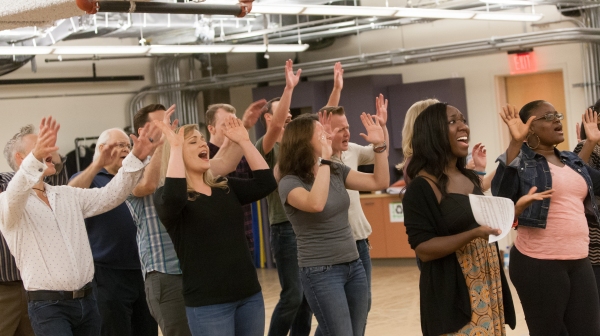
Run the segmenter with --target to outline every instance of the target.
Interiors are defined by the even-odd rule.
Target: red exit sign
[[[509,59],[510,74],[516,74],[536,72],[537,70],[537,65],[535,52],[531,51],[532,52],[513,53],[508,55]]]

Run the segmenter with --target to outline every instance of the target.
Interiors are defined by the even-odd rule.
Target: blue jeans
[[[197,307],[186,307],[186,313],[190,329],[193,336],[264,336],[265,319],[264,302],[261,291],[251,296],[242,300],[234,302]]]
[[[302,284],[300,280],[297,253],[296,236],[289,221],[284,223],[276,224],[271,226],[271,245],[273,254],[275,259],[281,287],[280,299],[273,312],[268,334],[270,336],[286,336],[290,331],[290,336],[308,336],[310,333],[312,318],[312,313],[303,293]]]
[[[32,327],[36,335],[51,336],[49,335],[64,336],[76,335],[87,336],[99,336],[101,327],[101,319],[94,293],[86,297],[78,299],[54,301],[30,301],[28,304],[28,311]]]
[[[351,262],[342,264],[308,267],[302,267],[300,273],[305,295],[311,308],[315,315],[319,324],[319,331],[321,335],[330,336],[344,335],[363,336],[365,327],[368,309],[368,286],[365,269],[360,259]]]

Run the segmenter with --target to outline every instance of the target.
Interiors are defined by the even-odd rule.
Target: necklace
[[[44,196],[46,196],[46,189],[35,188],[31,188],[35,190],[41,191]]]

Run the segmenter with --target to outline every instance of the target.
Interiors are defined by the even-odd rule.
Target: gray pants
[[[166,274],[158,272],[152,272],[147,274],[145,281],[145,289],[147,302],[151,314],[157,322],[164,336],[191,336],[186,315],[185,305],[182,292],[182,276]]]

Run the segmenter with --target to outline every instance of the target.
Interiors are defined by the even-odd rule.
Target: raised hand
[[[359,135],[368,142],[375,145],[381,145],[385,141],[384,134],[383,130],[379,123],[379,120],[371,115],[364,112],[361,115],[361,120],[368,134],[360,133]]]
[[[161,143],[161,130],[156,125],[156,123],[162,124],[165,127],[170,127],[161,122],[156,121],[153,123],[147,123],[144,127],[139,133],[139,138],[132,134],[130,136],[133,142],[133,147],[132,151],[133,155],[142,161],[144,161],[148,156],[153,154],[155,150]]]
[[[293,68],[293,64],[292,60],[287,60],[286,63],[285,68],[286,88],[288,88],[292,89],[298,84],[302,70],[300,69],[297,70],[296,74],[294,74]]]
[[[166,124],[157,120],[156,119],[153,123],[162,133],[166,138],[171,148],[176,147],[182,147],[184,140],[184,133],[182,128],[176,129],[172,129],[171,125]]]
[[[480,143],[478,143],[473,147],[472,152],[472,157],[473,163],[474,165],[473,170],[481,172],[484,172],[486,168],[487,163],[486,156],[486,150],[485,146]]]
[[[334,66],[334,90],[342,90],[343,88],[343,76],[344,70],[343,70],[341,62],[336,62]]]
[[[60,149],[56,146],[57,134],[61,126],[50,116],[42,119],[40,124],[37,142],[36,143],[32,151],[33,154],[36,159],[43,162],[48,158],[51,157],[52,153]]]
[[[252,128],[260,118],[262,111],[267,102],[264,98],[249,105],[244,114],[242,118],[242,122],[245,128],[248,129]]]
[[[582,122],[585,130],[586,136],[587,141],[590,141],[595,144],[600,140],[600,131],[598,127],[598,114],[590,107],[582,116]]]
[[[531,116],[525,125],[521,120],[519,114],[515,106],[511,105],[507,105],[502,108],[504,110],[499,114],[509,129],[512,139],[520,143],[526,140],[529,133],[530,126],[532,122],[535,118],[535,116]]]
[[[326,133],[330,134],[332,133],[331,124],[331,118],[332,114],[326,111],[319,111],[318,113],[319,121],[322,125],[324,130]]]
[[[379,122],[382,127],[386,125],[388,117],[388,100],[384,98],[383,94],[378,94],[380,95],[376,97],[376,116],[379,121]]]
[[[241,120],[237,118],[233,115],[229,115],[226,120],[225,125],[225,136],[230,140],[238,144],[245,141],[249,141],[249,135],[247,130],[244,126]]]
[[[330,159],[332,155],[333,151],[331,146],[332,142],[332,135],[322,131],[319,139],[321,144],[321,157],[324,159]]]
[[[539,193],[535,193],[538,188],[534,186],[529,190],[528,194],[524,195],[516,202],[515,207],[515,216],[517,217],[528,207],[535,201],[540,201],[547,198],[551,197],[554,190],[552,189],[544,191]]]
[[[119,152],[121,151],[115,150],[118,146],[117,142],[110,144],[103,144],[101,148],[99,148],[99,156],[95,159],[93,163],[98,167],[104,167],[112,165],[115,160],[119,157]]]

